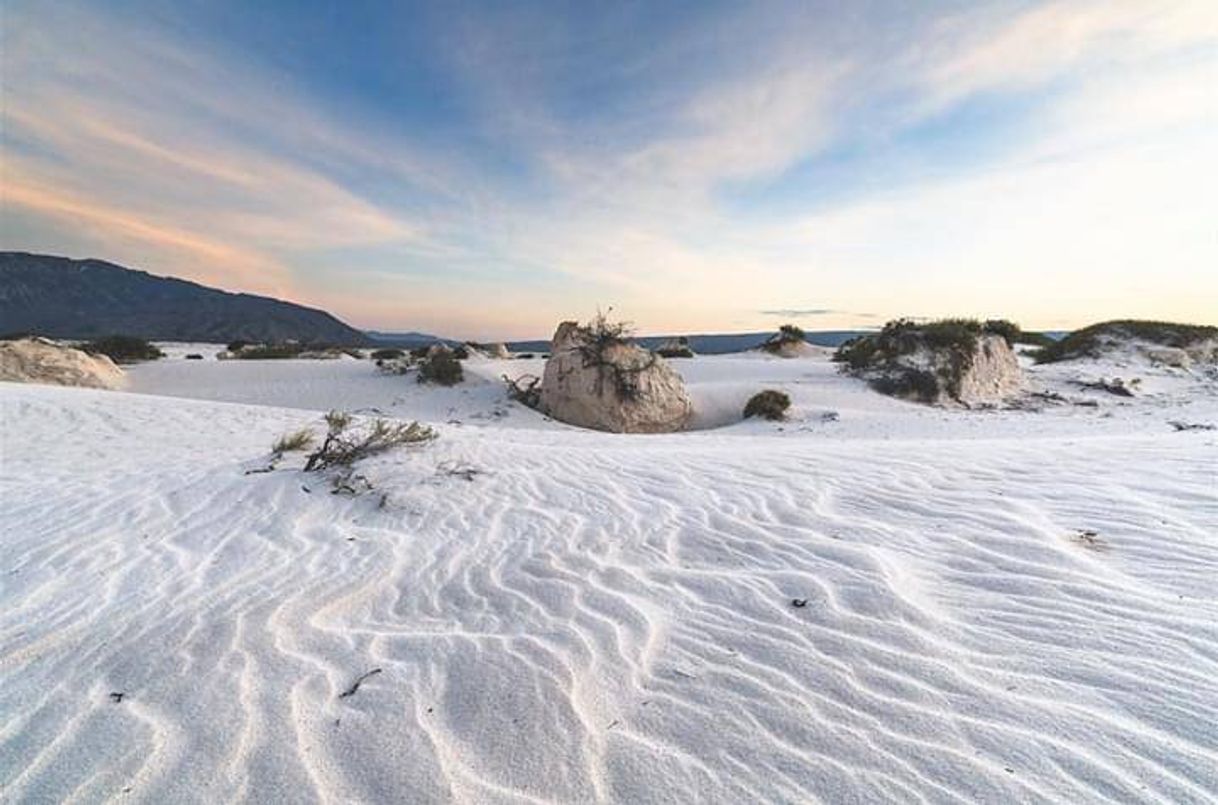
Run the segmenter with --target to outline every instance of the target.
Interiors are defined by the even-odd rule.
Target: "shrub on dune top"
[[[806,341],[806,332],[795,324],[782,324],[777,332],[760,345],[761,350],[772,353],[781,353],[790,345],[798,345]]]
[[[370,356],[372,360],[395,360],[405,357],[405,351],[395,348],[384,348],[373,351]]]
[[[1018,329],[1013,323],[993,321],[987,326],[976,320],[956,318],[927,322],[899,319],[888,322],[878,333],[871,333],[854,338],[841,345],[832,357],[834,361],[844,364],[843,370],[857,374],[872,373],[871,382],[876,390],[889,395],[931,402],[939,398],[941,390],[953,397],[958,397],[964,375],[972,365],[979,341],[985,335],[1013,336]],[[933,373],[926,367],[908,366],[909,358],[925,352],[939,356],[938,367]]]
[[[1099,357],[1107,344],[1122,340],[1138,340],[1161,346],[1184,349],[1210,339],[1218,339],[1218,327],[1137,320],[1113,320],[1092,325],[1073,332],[1061,340],[1048,344],[1035,355],[1037,363],[1049,363],[1082,357]]]

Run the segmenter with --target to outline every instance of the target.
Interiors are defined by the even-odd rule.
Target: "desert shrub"
[[[908,331],[922,338],[926,344],[934,348],[954,350],[970,353],[976,348],[978,338],[983,332],[983,327],[977,320],[953,318],[912,325]]]
[[[112,335],[96,339],[81,345],[81,349],[90,354],[101,354],[107,356],[117,363],[130,363],[157,359],[165,356],[162,351],[144,339],[132,336],[118,335]]]
[[[272,446],[272,453],[279,455],[289,452],[303,451],[312,445],[315,437],[311,430],[305,428],[281,436]]]
[[[321,445],[307,456],[304,469],[308,472],[322,470],[334,467],[349,467],[357,461],[397,446],[424,443],[437,437],[431,428],[414,421],[407,423],[377,419],[362,430],[354,430],[352,416],[343,412],[333,411],[326,415],[327,433]]]
[[[744,419],[759,416],[765,419],[775,421],[784,419],[791,404],[790,396],[783,392],[775,390],[765,390],[756,394],[748,400],[743,412]]]
[[[200,354],[196,353],[189,353],[184,356],[186,360],[203,360],[204,356]]]
[[[384,348],[373,351],[370,356],[372,360],[393,360],[405,357],[405,351],[395,348]]]
[[[587,349],[599,358],[603,354],[604,350],[610,346],[629,342],[633,334],[633,329],[629,322],[610,320],[608,314],[612,312],[612,308],[604,312],[598,311],[591,321],[579,327],[580,336],[588,345]]]
[[[982,324],[982,330],[986,333],[1000,335],[1007,341],[1008,345],[1025,344],[1044,347],[1055,342],[1045,334],[1039,332],[1023,331],[1018,324],[1007,320],[1001,320],[989,319]]]
[[[1035,356],[1037,363],[1049,363],[1081,357],[1098,357],[1102,352],[1105,342],[1114,339],[1136,339],[1167,347],[1184,348],[1205,340],[1218,338],[1218,327],[1138,320],[1113,320],[1092,325],[1073,332],[1062,339],[1044,346]]]
[[[606,353],[611,347],[631,343],[632,327],[628,322],[611,321],[607,314],[613,311],[611,307],[607,312],[599,312],[588,324],[579,326],[578,331],[579,350],[585,367],[598,367],[601,376],[597,383],[603,383],[606,376],[610,379],[617,398],[625,401],[634,400],[639,394],[638,378],[640,374],[653,366],[656,360],[655,353],[647,353],[648,359],[642,364],[635,366],[626,366],[608,359]]]
[[[424,383],[435,383],[440,385],[449,386],[455,385],[463,380],[463,369],[453,350],[443,347],[434,347],[420,362],[418,368],[418,381]]]
[[[1020,342],[1022,331],[1018,324],[1004,319],[991,319],[985,321],[982,325],[983,332],[1002,336],[1010,346]]]
[[[307,349],[303,344],[294,343],[287,343],[248,346],[235,353],[235,357],[245,360],[291,359],[297,357]]]
[[[861,370],[871,365],[879,348],[878,339],[872,335],[862,335],[849,339],[840,345],[832,357],[832,361],[846,364],[846,368],[853,370]]]
[[[862,369],[881,363],[887,363],[900,356],[911,354],[924,347],[949,350],[964,355],[971,355],[983,330],[979,321],[963,319],[948,319],[924,323],[918,323],[908,319],[897,319],[887,323],[881,331],[856,337],[842,344],[835,353],[833,360],[847,364],[850,369]]]
[[[671,342],[662,345],[655,350],[656,354],[667,359],[678,358],[694,358],[695,354],[689,344],[688,338],[682,336],[676,339],[675,343]]]
[[[939,382],[934,373],[923,370],[903,367],[883,376],[872,379],[870,384],[876,391],[891,396],[931,403],[937,401],[940,389]]]
[[[226,350],[231,353],[235,353],[239,352],[249,345],[247,341],[238,339],[230,342],[226,347]]]

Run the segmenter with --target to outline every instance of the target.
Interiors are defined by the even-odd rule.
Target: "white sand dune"
[[[938,411],[880,397],[820,360],[726,356],[679,362],[706,426],[729,421],[755,389],[780,386],[796,399],[793,420],[662,436],[624,436],[575,431],[504,400],[497,374],[531,367],[522,360],[469,363],[469,382],[448,391],[374,374],[364,362],[164,362],[134,368],[129,393],[0,384],[3,425],[0,526],[0,798],[5,801],[516,802],[908,802],[1214,802],[1218,793],[1218,431],[1174,431],[1168,420],[1218,424],[1218,397],[1213,382],[1181,371],[1147,376],[1148,394],[1131,400],[1076,389],[1071,382],[1094,367],[1038,368],[1040,384],[1098,404],[1029,411]],[[331,496],[324,481],[289,468],[252,476],[275,437],[336,406],[434,422],[438,441],[368,461],[364,471],[384,498]]]

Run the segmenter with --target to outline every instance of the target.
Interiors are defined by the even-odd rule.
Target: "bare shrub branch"
[[[363,432],[351,431],[352,419],[350,415],[340,411],[331,411],[325,418],[329,431],[320,447],[308,455],[304,469],[307,473],[334,467],[348,467],[359,460],[400,445],[424,443],[435,438],[436,434],[431,428],[416,422],[394,422],[377,418]]]

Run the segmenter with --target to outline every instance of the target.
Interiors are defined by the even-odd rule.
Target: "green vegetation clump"
[[[239,352],[249,345],[247,341],[238,339],[230,342],[226,347],[226,350],[231,353],[235,353]]]
[[[240,359],[250,360],[291,359],[297,357],[307,349],[304,345],[297,343],[282,343],[280,344],[248,345],[235,352],[234,356]]]
[[[1045,346],[1035,354],[1036,363],[1049,363],[1083,357],[1099,357],[1107,344],[1115,340],[1136,339],[1167,347],[1184,348],[1209,339],[1218,339],[1218,327],[1138,320],[1113,320],[1092,325],[1073,332],[1062,339]]]
[[[999,320],[991,319],[985,321],[982,326],[984,332],[1002,336],[1009,345],[1024,344],[1043,347],[1054,343],[1053,339],[1043,333],[1022,330],[1019,325],[1008,320]]]
[[[948,350],[968,361],[976,347],[978,337],[984,332],[983,325],[976,320],[962,319],[947,319],[919,324],[909,319],[897,319],[887,323],[880,332],[856,337],[842,344],[835,353],[833,360],[844,364],[851,370],[857,371],[893,363],[899,357],[912,354],[925,347]]]
[[[885,395],[914,400],[925,403],[932,403],[937,401],[940,391],[939,379],[934,372],[911,368],[904,368],[903,370],[875,378],[870,381],[872,388]]]
[[[373,351],[370,356],[373,360],[379,361],[399,359],[405,357],[405,351],[395,348],[384,348]]]
[[[101,354],[107,356],[117,363],[131,363],[158,359],[164,357],[164,353],[154,345],[141,338],[123,335],[110,335],[80,345],[81,349],[90,354]]]
[[[785,419],[786,413],[791,404],[790,396],[783,392],[775,390],[764,390],[751,397],[744,408],[743,415],[745,419],[757,416],[773,421],[779,421]]]
[[[443,346],[437,346],[430,349],[425,356],[420,360],[418,370],[418,381],[422,383],[433,383],[446,386],[453,386],[463,380],[463,369],[455,351]]]

